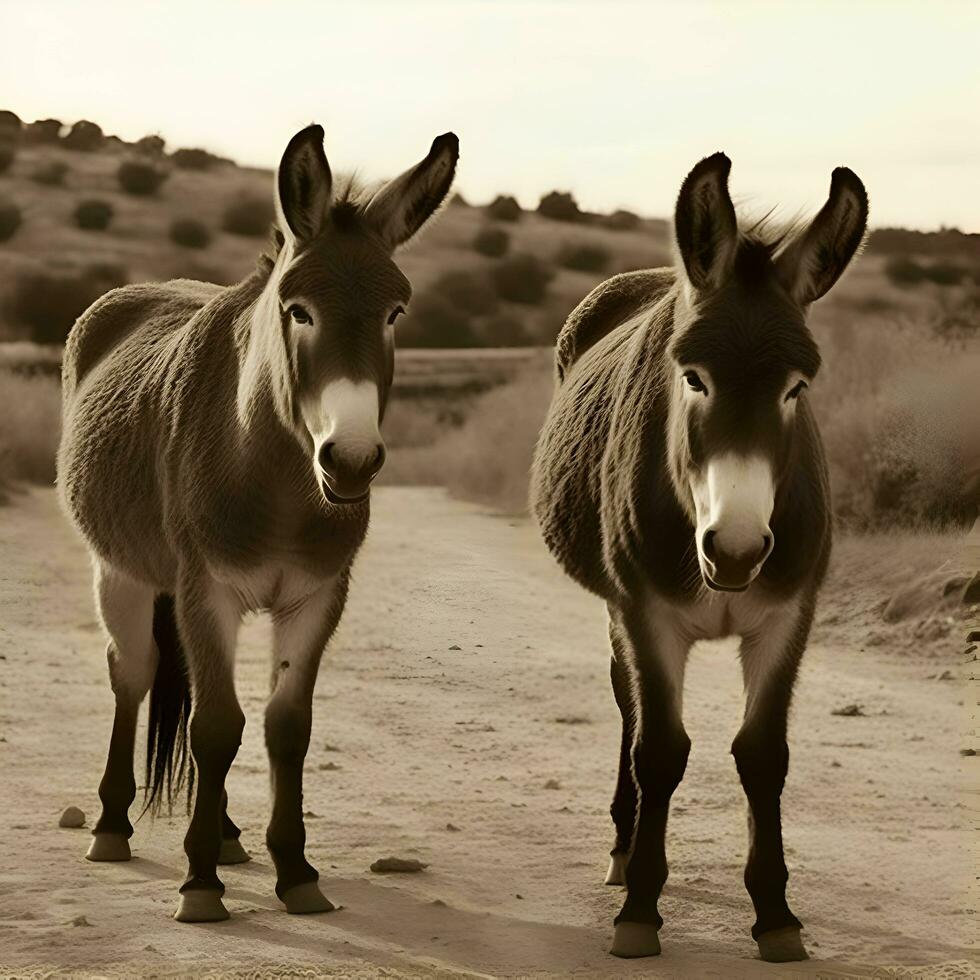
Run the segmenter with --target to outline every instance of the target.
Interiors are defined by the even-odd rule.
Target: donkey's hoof
[[[625,853],[619,852],[615,852],[611,854],[610,861],[604,883],[611,886],[625,886],[626,882],[626,873],[627,857]]]
[[[310,881],[293,887],[285,891],[281,898],[289,914],[305,914],[329,912],[334,910],[335,906],[322,894],[316,881]]]
[[[624,958],[634,958],[660,955],[661,951],[657,928],[653,924],[637,922],[623,921],[615,925],[613,942],[610,951],[613,955]]]
[[[214,922],[227,920],[230,916],[221,899],[221,893],[217,891],[197,889],[181,894],[178,908],[173,918],[178,922],[193,923]]]
[[[131,859],[131,851],[127,837],[117,833],[99,833],[92,836],[91,842],[86,854],[86,859],[95,862],[108,862],[127,861]]]
[[[757,941],[761,959],[768,962],[785,962],[800,961],[808,959],[808,955],[802,942],[800,929],[793,926],[789,926],[760,934]]]
[[[218,860],[218,864],[223,865],[230,865],[244,863],[251,860],[251,856],[244,848],[238,838],[224,838],[221,842]]]

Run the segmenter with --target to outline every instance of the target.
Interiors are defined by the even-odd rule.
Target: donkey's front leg
[[[321,892],[318,885],[318,873],[306,859],[302,798],[303,769],[311,735],[313,690],[322,653],[340,618],[346,600],[348,577],[346,571],[309,596],[299,605],[274,614],[274,646],[273,691],[266,711],[265,732],[271,770],[273,805],[266,840],[277,870],[276,893],[291,914],[331,911],[334,907]]]
[[[747,703],[743,724],[731,747],[749,806],[749,852],[744,879],[757,915],[751,934],[758,944],[761,958],[773,962],[799,961],[808,958],[800,936],[801,924],[785,901],[788,874],[784,859],[781,825],[780,799],[788,768],[787,719],[794,683],[812,620],[812,608],[801,612],[797,602],[775,609],[767,618],[764,628],[743,638],[741,653]]]
[[[228,914],[221,900],[225,888],[216,874],[222,839],[222,825],[226,799],[223,784],[241,742],[245,718],[235,694],[233,676],[235,645],[241,614],[240,604],[231,589],[202,574],[193,580],[181,582],[178,591],[178,626],[186,651],[191,680],[193,709],[190,724],[190,745],[197,772],[196,792],[192,817],[184,841],[189,867],[175,918],[183,923],[227,920]]]
[[[665,852],[665,836],[670,798],[685,772],[690,743],[681,720],[683,678],[689,644],[673,627],[668,607],[656,600],[655,606],[625,610],[609,609],[617,651],[628,652],[636,680],[636,719],[631,761],[639,795],[632,849],[626,869],[627,898],[616,920],[611,953],[624,957],[652,956],[660,953],[658,933],[663,921],[658,910],[658,900],[668,873]]]

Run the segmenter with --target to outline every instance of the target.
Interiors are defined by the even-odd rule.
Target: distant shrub
[[[4,314],[10,320],[27,328],[33,341],[42,344],[63,343],[75,321],[89,306],[105,292],[126,282],[125,270],[116,264],[100,263],[89,267],[76,275],[57,273],[45,270],[34,270],[18,275],[4,303]]]
[[[479,339],[473,328],[469,314],[457,307],[447,297],[435,292],[422,294],[412,305],[412,309],[396,329],[397,343],[403,347],[448,348],[479,346]]]
[[[134,144],[134,148],[139,155],[155,158],[160,158],[164,154],[165,146],[165,140],[159,135],[154,134],[145,136],[140,139]]]
[[[633,230],[639,226],[641,220],[638,215],[630,211],[623,209],[618,209],[610,214],[601,216],[599,223],[602,227],[617,231]]]
[[[886,263],[884,269],[886,277],[894,284],[900,286],[907,286],[919,284],[925,277],[924,269],[918,262],[906,257],[895,257]]]
[[[458,207],[470,207],[469,202],[464,198],[462,194],[458,192],[454,192],[450,197],[448,202],[449,206]]]
[[[61,143],[68,149],[84,152],[91,152],[97,150],[103,143],[104,135],[100,126],[88,120],[80,120],[74,124],[63,138]]]
[[[473,241],[473,247],[479,254],[493,258],[499,258],[506,254],[510,245],[510,236],[508,232],[500,228],[488,225],[478,231]]]
[[[548,284],[553,276],[553,270],[535,256],[527,253],[519,253],[503,259],[493,267],[491,275],[499,296],[508,301],[529,305],[536,305],[544,299]]]
[[[502,312],[487,319],[484,323],[481,331],[488,346],[501,347],[519,347],[533,344],[533,340],[523,320],[519,317],[507,312]]]
[[[967,275],[966,269],[956,263],[939,261],[924,269],[926,279],[938,285],[951,286],[960,284]]]
[[[19,140],[22,134],[23,126],[21,119],[17,114],[9,110],[0,110],[0,138],[12,140]]]
[[[220,159],[206,150],[199,148],[179,148],[170,155],[175,166],[181,169],[194,170],[206,170]]]
[[[105,201],[97,199],[88,199],[80,202],[76,208],[74,214],[75,221],[79,228],[86,230],[105,230],[109,225],[113,216],[114,210],[111,204]]]
[[[22,213],[19,207],[12,201],[0,199],[0,243],[10,239],[21,225],[22,221]]]
[[[495,312],[499,304],[498,295],[485,276],[478,273],[460,269],[448,272],[439,278],[433,286],[434,290],[451,301],[456,308],[475,316],[486,315]]]
[[[55,478],[55,462],[61,427],[61,408],[60,385],[55,377],[36,374],[28,376],[4,370],[0,384],[0,504],[5,490],[22,481],[51,486]]]
[[[201,222],[194,219],[185,218],[174,220],[170,227],[169,234],[172,241],[179,245],[189,248],[201,249],[207,247],[211,241],[211,233],[208,227]]]
[[[577,271],[590,272],[603,272],[607,267],[611,259],[611,253],[606,248],[598,244],[584,242],[580,243],[564,243],[559,250],[557,257],[557,262],[561,267]]]
[[[29,177],[34,182],[46,186],[63,186],[65,178],[69,171],[68,165],[60,160],[49,160],[39,165]]]
[[[267,235],[274,219],[274,211],[271,201],[265,197],[244,196],[227,205],[222,218],[222,229],[230,233],[243,236],[258,237]]]
[[[552,191],[541,198],[537,211],[544,217],[554,220],[570,222],[582,221],[584,216],[573,196],[567,192]]]
[[[154,194],[167,178],[167,172],[155,164],[144,160],[126,160],[121,163],[117,172],[117,178],[123,190],[130,194],[141,196],[149,196]]]
[[[53,144],[59,141],[63,125],[60,120],[50,118],[34,121],[28,125],[26,131],[26,137],[30,142],[42,144]]]
[[[5,172],[10,166],[16,157],[17,153],[16,146],[10,142],[0,142],[0,173]]]
[[[498,221],[515,222],[519,220],[523,212],[518,202],[514,197],[506,195],[498,195],[486,208],[487,214],[493,219]]]

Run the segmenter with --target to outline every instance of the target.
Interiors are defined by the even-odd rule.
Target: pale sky
[[[681,179],[699,158],[720,149],[733,158],[733,193],[762,209],[780,203],[787,215],[822,204],[833,166],[847,164],[864,179],[872,200],[872,224],[934,228],[942,224],[980,232],[980,3],[955,0],[819,2],[629,2],[574,0],[292,0],[165,0],[0,0],[0,102],[25,118],[91,119],[128,140],[158,131],[172,148],[200,145],[248,164],[274,166],[290,134],[312,120],[326,129],[326,152],[335,171],[357,170],[369,179],[393,175],[423,156],[435,134],[453,129],[462,141],[457,189],[478,204],[501,192],[513,193],[528,207],[550,189],[572,190],[586,209],[625,207],[653,216],[670,216]]]

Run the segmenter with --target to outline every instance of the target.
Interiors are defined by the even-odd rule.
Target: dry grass
[[[55,457],[60,436],[61,416],[60,384],[53,378],[44,376],[25,377],[0,370],[0,495],[4,496],[13,487],[22,482],[50,485],[55,481]]]

